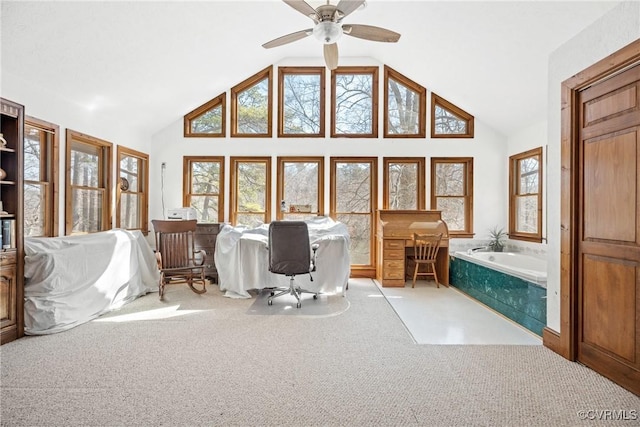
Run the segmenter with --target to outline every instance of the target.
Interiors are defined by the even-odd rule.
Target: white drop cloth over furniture
[[[217,237],[214,259],[217,270],[220,290],[225,292],[225,296],[233,298],[252,298],[247,290],[288,286],[287,279],[282,276],[269,272],[268,265],[268,223],[251,229],[243,226],[234,227],[227,225],[222,228]],[[309,229],[310,243],[319,245],[317,252],[317,270],[312,274],[313,282],[307,274],[296,276],[295,280],[299,286],[310,291],[332,294],[340,291],[344,292],[350,274],[349,235],[346,225],[325,216],[305,221]]]
[[[70,329],[120,307],[146,293],[158,290],[159,272],[153,251],[141,232],[116,229],[104,232],[62,237],[25,237],[25,307],[25,333],[29,335],[40,335],[56,333]]]

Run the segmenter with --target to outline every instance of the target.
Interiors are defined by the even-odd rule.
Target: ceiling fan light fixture
[[[336,22],[318,22],[313,29],[313,34],[316,39],[325,44],[333,44],[337,42],[341,37],[343,33],[341,24]]]

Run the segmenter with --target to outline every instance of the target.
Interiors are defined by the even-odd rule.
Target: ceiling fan
[[[324,57],[327,67],[332,70],[336,69],[338,65],[338,51],[337,42],[343,34],[362,39],[380,42],[397,42],[401,35],[393,31],[383,28],[374,26],[357,24],[342,24],[342,19],[350,14],[360,7],[366,5],[365,0],[340,0],[337,5],[331,5],[327,0],[327,4],[319,6],[315,9],[304,0],[282,0],[296,10],[312,19],[315,23],[314,27],[285,35],[263,44],[263,48],[272,48],[296,41],[312,35],[324,44]]]

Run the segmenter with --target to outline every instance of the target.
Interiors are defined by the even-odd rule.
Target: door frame
[[[578,110],[578,92],[599,81],[612,76],[640,60],[640,38],[561,83],[561,161],[560,242],[561,246],[560,279],[560,331],[557,332],[547,327],[543,329],[543,341],[544,345],[569,360],[576,361],[578,338],[577,333],[578,297],[577,290],[577,243],[578,233],[576,229],[578,223],[577,219],[579,214],[577,210],[578,192],[578,127],[579,123]]]

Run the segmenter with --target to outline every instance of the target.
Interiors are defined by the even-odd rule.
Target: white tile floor
[[[416,281],[415,288],[411,288],[411,282],[407,281],[404,288],[396,287],[383,287],[374,281],[382,293],[401,319],[417,344],[438,344],[457,345],[462,344],[501,345],[541,345],[542,341],[540,337],[452,287],[441,286],[437,288],[434,281]]]

